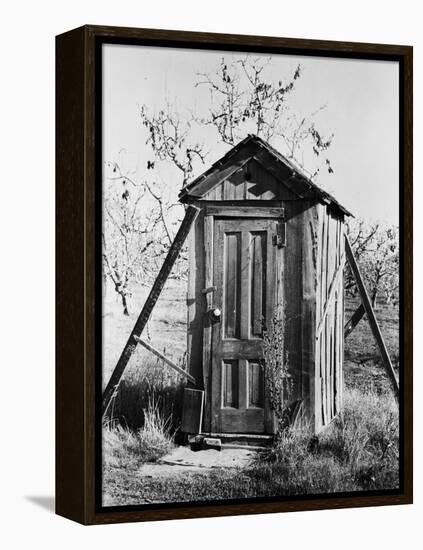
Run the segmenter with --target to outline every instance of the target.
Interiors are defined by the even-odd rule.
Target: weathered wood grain
[[[308,204],[301,218],[302,228],[301,251],[301,285],[302,289],[301,310],[301,347],[302,351],[301,364],[301,394],[303,413],[308,422],[314,419],[315,400],[316,356],[315,344],[318,279],[317,249],[318,245],[318,230],[319,222],[317,206],[312,204]]]
[[[342,404],[343,335],[341,328],[343,321],[343,273],[345,261],[345,255],[343,237],[343,219],[332,210],[324,206],[319,206],[318,210],[320,218],[318,241],[319,245],[318,256],[318,277],[316,310],[318,318],[315,335],[316,345],[316,375],[314,393],[316,397],[315,410],[315,427],[317,431],[329,423],[341,408]]]
[[[330,310],[333,306],[333,302],[336,294],[339,289],[339,285],[342,278],[344,267],[344,263],[345,257],[343,256],[337,268],[329,285],[328,289],[328,293],[326,301],[323,312],[318,324],[316,331],[316,338],[318,338],[322,329],[325,318]]]
[[[204,397],[204,392],[205,391],[191,388],[184,388],[183,404],[181,424],[181,431],[187,434],[197,434],[201,433],[202,427],[202,421]]]
[[[213,269],[213,280],[216,287],[215,302],[218,308],[222,303],[222,320],[213,325],[212,351],[212,416],[211,421],[213,431],[238,431],[260,433],[273,430],[273,418],[265,402],[261,408],[256,403],[250,407],[248,399],[250,392],[249,383],[252,382],[255,395],[259,394],[258,384],[264,384],[264,379],[259,370],[254,370],[254,380],[250,376],[250,364],[258,365],[262,358],[263,350],[262,329],[263,323],[274,314],[276,265],[272,236],[276,229],[276,219],[254,218],[248,219],[244,218],[234,219],[224,218],[214,220]],[[235,386],[229,384],[229,373],[232,378],[237,372],[237,405],[234,407],[233,388],[229,399],[228,389]]]
[[[204,207],[206,214],[221,217],[237,218],[241,217],[258,218],[283,218],[284,214],[284,210],[283,207],[274,207],[254,205],[254,207],[250,206],[243,206],[241,205],[236,207],[223,205],[210,205],[206,204]]]
[[[212,288],[216,289],[205,294],[205,308],[202,314],[203,337],[202,342],[202,367],[205,392],[205,402],[204,429],[207,431],[211,430],[211,381],[212,377],[211,366],[212,328],[212,324],[211,319],[208,313],[212,308],[216,290],[217,290],[213,276],[213,255],[214,237],[213,239],[214,223],[213,216],[207,215],[204,218],[204,228],[203,241],[204,247],[200,249],[197,253],[201,258],[200,262],[204,262],[204,284],[205,288]],[[201,253],[204,249],[204,255]],[[202,239],[198,239],[200,243]],[[194,361],[198,359],[193,358]]]
[[[298,400],[302,400],[302,321],[301,317],[302,305],[302,248],[301,244],[303,236],[303,213],[306,208],[305,204],[299,201],[287,201],[285,205],[286,237],[286,245],[284,249],[284,278],[283,282],[284,308],[283,318],[284,328],[284,337],[288,371],[292,379],[293,387],[289,395],[284,396],[286,407]],[[279,250],[275,246],[273,250]]]

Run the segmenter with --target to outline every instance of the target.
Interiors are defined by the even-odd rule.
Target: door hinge
[[[286,246],[286,223],[282,221],[278,221],[280,222],[277,222],[277,231],[275,235],[273,235],[273,245],[279,247],[277,248],[282,248]]]

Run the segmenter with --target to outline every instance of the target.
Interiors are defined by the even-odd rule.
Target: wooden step
[[[273,435],[261,434],[249,434],[227,433],[209,433],[202,432],[201,435],[207,437],[220,439],[222,443],[222,447],[229,448],[235,448],[248,446],[262,448],[270,446],[273,441]]]

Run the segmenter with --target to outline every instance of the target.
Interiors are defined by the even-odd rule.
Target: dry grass
[[[103,430],[103,504],[129,504],[134,497],[136,502],[140,502],[140,495],[134,484],[137,480],[137,472],[141,465],[147,462],[155,462],[170,451],[174,446],[171,428],[171,416],[165,419],[162,414],[158,403],[152,398],[144,412],[144,423],[143,427],[135,431],[123,426],[116,421],[107,422]]]
[[[138,452],[143,458],[144,462],[154,462],[165,454],[169,452],[173,445],[173,436],[171,432],[171,416],[166,418],[162,415],[159,403],[155,402],[154,398],[150,400],[148,408],[144,412],[144,426],[138,430],[137,434],[139,442],[139,447]]]
[[[170,479],[151,479],[139,476],[138,471],[142,463],[156,460],[171,448],[173,444],[169,429],[176,430],[180,419],[184,382],[177,373],[165,368],[147,353],[137,353],[130,364],[113,405],[113,418],[118,420],[104,430],[104,504],[135,504],[145,502],[179,502],[244,498],[266,496],[300,495],[398,488],[398,411],[365,318],[346,341],[344,370],[346,387],[343,412],[316,438],[306,430],[285,432],[272,449],[258,457],[252,467],[241,471],[223,470],[192,473]],[[171,293],[166,295],[156,315],[152,338],[156,337],[156,345],[182,364],[186,330],[182,294],[180,288],[174,295],[179,299],[177,310],[170,307]],[[398,366],[398,309],[381,306],[377,313],[385,339],[396,366]],[[346,319],[356,306],[355,302],[347,302]],[[155,404],[150,415],[144,411],[153,398]],[[120,329],[120,338],[124,342],[126,335],[121,325]],[[125,324],[132,325],[132,320],[124,319]]]
[[[275,448],[260,458],[256,467],[258,477],[264,476],[284,494],[311,494],[365,490],[394,489],[398,487],[399,479],[398,473],[399,421],[395,400],[391,395],[382,396],[370,391],[365,393],[357,389],[347,391],[345,397],[344,410],[318,437],[311,435],[308,430],[286,431]],[[263,468],[263,462],[268,464],[267,468]]]
[[[183,361],[186,353],[186,334],[187,330],[186,299],[186,281],[168,280],[155,306],[143,336],[151,341],[153,346],[162,351],[171,359],[177,362]],[[129,302],[129,316],[124,316],[118,296],[110,287],[103,302],[104,311],[103,318],[103,387],[109,378],[132,329],[148,295],[150,288],[138,285],[132,292]],[[139,346],[126,368],[129,377],[145,363],[151,362],[151,353]]]
[[[134,439],[125,431],[122,446],[117,445],[119,462],[105,468],[104,484],[106,504],[133,504],[143,502],[183,502],[207,500],[225,500],[247,498],[353,492],[367,490],[394,489],[398,487],[398,416],[393,398],[370,392],[364,393],[359,390],[347,390],[344,411],[328,428],[317,437],[306,430],[285,430],[275,446],[259,455],[252,466],[244,470],[222,469],[197,473],[189,472],[184,476],[151,479],[138,476],[139,466],[146,461],[148,454],[140,452],[142,448],[138,439]]]
[[[163,364],[150,355],[135,362],[134,368],[129,369],[119,386],[119,390],[110,407],[110,417],[115,421],[133,430],[138,430],[145,425],[145,411],[149,402],[154,401],[157,405],[163,418],[171,418],[172,427],[175,432],[180,424],[182,412],[182,406],[183,390],[185,386],[185,381],[179,374],[163,366]],[[180,366],[184,367],[184,363],[180,362]]]

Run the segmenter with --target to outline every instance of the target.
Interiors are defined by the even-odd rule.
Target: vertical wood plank
[[[302,293],[300,309],[301,313],[301,395],[303,406],[303,411],[306,417],[311,422],[314,418],[315,410],[316,346],[316,299],[318,272],[317,255],[318,243],[318,227],[319,221],[317,208],[310,202],[303,213],[301,219],[302,223],[300,272]]]
[[[334,375],[335,363],[334,340],[334,319],[335,321],[334,315],[331,315],[330,320],[330,382],[329,380],[330,386],[330,420],[332,420],[334,416],[334,397],[335,399],[334,390]]]
[[[233,185],[234,189],[234,199],[237,200],[244,200],[245,179],[241,181],[236,181],[236,186],[234,181]]]
[[[209,292],[204,298],[197,295],[198,303],[205,302],[204,310],[202,312],[203,337],[202,346],[202,369],[205,392],[204,403],[204,415],[203,426],[206,431],[211,431],[211,402],[210,398],[211,390],[211,358],[212,336],[212,327],[210,319],[207,313],[213,306],[213,293]],[[208,215],[204,216],[203,227],[203,239],[197,238],[199,243],[204,242],[204,255],[202,249],[198,253],[204,257],[204,271],[203,276],[204,284],[204,288],[211,288],[213,285],[213,258],[214,236],[214,220],[213,216]]]
[[[326,247],[327,239],[327,219],[326,208],[323,208],[322,217],[322,228],[321,255],[321,266],[320,270],[321,286],[321,297],[320,302],[321,306],[320,317],[321,317],[326,303],[327,277],[326,265],[327,259],[327,245]]]
[[[301,245],[303,229],[303,217],[304,205],[298,201],[288,201],[284,203],[286,222],[286,241],[284,270],[285,274],[284,280],[285,312],[285,344],[288,357],[288,367],[293,383],[293,390],[290,396],[290,403],[302,398],[301,374],[302,370],[302,324],[300,312],[302,307],[302,249]]]
[[[334,347],[334,414],[338,413],[340,409],[339,396],[339,372],[342,367],[340,359],[340,341],[339,343],[340,333],[339,329],[340,323],[340,317],[339,313],[340,305],[339,286],[335,298],[335,302],[334,306],[335,310],[335,321],[334,336],[335,340]]]
[[[234,200],[235,198],[235,188],[234,186],[229,180],[225,180],[223,183],[222,200]]]
[[[285,248],[274,247],[272,239],[277,230],[277,220],[268,221],[266,240],[266,263],[265,267],[266,285],[265,284],[266,300],[264,326],[268,327],[274,317],[281,319],[285,325],[285,313],[283,300],[284,292],[284,276],[283,269],[284,265],[283,261]],[[266,373],[263,368],[263,379],[264,393],[263,398],[265,403],[264,412],[264,416],[265,428],[267,433],[275,433],[277,425],[276,417],[269,405],[269,396],[265,394],[265,379]],[[288,349],[285,341],[285,350]]]
[[[321,275],[322,265],[323,214],[323,205],[319,204],[315,206],[317,215],[317,245],[316,268],[316,327],[320,320],[322,313],[322,279]],[[322,425],[321,398],[321,338],[319,334],[315,343],[315,369],[314,388],[310,389],[314,397],[314,405],[313,409],[314,417],[314,428],[317,433]],[[311,402],[309,407],[312,408]]]
[[[203,334],[205,310],[205,300],[202,290],[204,287],[204,212],[205,211],[201,210],[191,229],[187,239],[188,245],[188,262],[189,266],[188,271],[187,296],[187,357],[188,369],[190,373],[196,380],[200,387],[204,387],[203,362]]]
[[[220,411],[222,400],[222,362],[221,343],[223,335],[223,319],[222,322],[211,325],[211,346],[210,375],[211,381],[209,384],[211,390],[210,409],[210,419],[211,431],[218,432],[222,432],[222,421]],[[220,220],[214,220],[213,227],[213,284],[216,288],[214,295],[214,301],[218,304],[223,304],[223,291],[224,251],[223,253],[224,241],[223,222]],[[223,307],[223,318],[225,313]]]
[[[344,281],[342,277],[340,284],[339,296],[341,301],[340,308],[339,342],[340,344],[340,350],[339,354],[340,360],[340,366],[338,376],[338,384],[339,406],[340,411],[343,406],[344,377],[344,344],[345,340],[344,335],[345,311],[345,300]],[[340,233],[340,251],[341,257],[345,258],[345,240],[344,236],[345,232],[345,226],[342,222]]]
[[[251,288],[251,256],[252,250],[251,233],[248,231],[242,231],[240,242],[241,242],[240,265],[239,296],[242,294],[242,299],[239,303],[240,323],[240,333],[237,335],[242,339],[248,339],[250,334]]]

